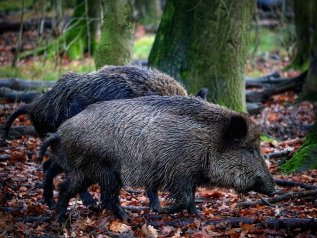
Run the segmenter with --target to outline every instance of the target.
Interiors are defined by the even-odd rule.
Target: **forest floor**
[[[125,224],[118,220],[107,211],[100,213],[87,209],[78,198],[72,200],[69,206],[70,220],[70,227],[62,227],[57,223],[54,210],[50,210],[42,201],[42,182],[43,174],[41,164],[37,157],[40,143],[40,139],[30,136],[23,136],[19,139],[10,140],[7,147],[0,148],[0,237],[54,237],[58,236],[71,237],[217,237],[315,237],[317,230],[317,203],[316,199],[317,189],[317,170],[289,175],[282,174],[278,167],[280,163],[290,157],[301,145],[309,127],[315,122],[316,107],[308,102],[297,103],[298,95],[290,91],[273,97],[265,105],[265,109],[253,118],[262,128],[264,135],[261,144],[262,153],[267,155],[267,163],[275,179],[280,179],[312,185],[308,186],[278,186],[279,192],[273,199],[251,192],[243,195],[227,189],[213,189],[199,188],[196,193],[196,205],[201,213],[200,217],[190,216],[187,212],[171,215],[162,215],[148,211],[148,199],[144,192],[141,188],[137,188],[122,190],[120,197],[122,205],[128,210],[132,219],[131,223]],[[6,118],[18,104],[2,102],[0,122],[4,124]],[[31,126],[31,122],[24,115],[14,122],[14,126],[21,125]],[[98,201],[99,195],[99,186],[94,186],[89,190]],[[160,193],[160,199],[163,206],[168,204],[166,193]],[[62,178],[58,177],[54,182],[57,188]],[[251,204],[254,200],[258,204]],[[263,69],[263,74],[268,73]],[[288,76],[295,73],[291,72]]]
[[[238,194],[232,190],[215,188],[214,189],[198,188],[196,195],[196,205],[201,213],[200,217],[190,215],[186,212],[172,215],[163,215],[148,211],[148,199],[142,188],[129,188],[122,190],[120,196],[122,205],[127,209],[131,217],[131,223],[125,224],[118,220],[107,211],[101,213],[88,210],[78,198],[72,200],[69,206],[70,220],[70,227],[61,226],[57,223],[54,210],[50,210],[42,201],[42,185],[43,173],[41,163],[37,156],[39,151],[40,139],[25,135],[20,138],[8,141],[8,146],[0,148],[0,237],[99,237],[251,237],[316,237],[317,231],[317,170],[287,175],[281,173],[279,165],[289,159],[301,145],[308,130],[314,124],[317,107],[310,102],[298,102],[298,95],[290,91],[272,97],[266,102],[264,110],[259,114],[252,117],[261,128],[263,133],[261,145],[262,152],[268,156],[266,160],[275,179],[280,179],[279,193],[271,198],[251,192],[247,194]],[[58,62],[63,68],[53,68],[49,61],[39,57],[34,57],[17,62],[17,68],[12,69],[9,65],[14,57],[13,53],[16,47],[17,33],[0,34],[0,77],[9,77],[18,76],[28,79],[56,79],[65,71],[72,70],[77,71],[90,71],[94,68],[92,59],[85,58],[81,61],[69,61],[65,58]],[[247,75],[256,76],[265,75],[284,68],[289,64],[288,56],[281,56],[278,50],[270,53],[259,56],[255,62],[249,62],[246,68]],[[3,125],[6,119],[19,104],[0,101],[0,124]],[[32,43],[37,36],[30,32],[25,34],[23,39],[22,50],[34,49]],[[24,116],[20,116],[13,125],[31,126],[31,122]],[[98,186],[91,186],[90,191],[98,201],[100,192]],[[168,205],[167,193],[159,193],[162,206]],[[295,71],[281,72],[282,77],[295,77],[299,72]],[[63,178],[59,176],[54,182],[57,189]],[[146,41],[152,44],[154,37],[150,36]],[[287,185],[284,180],[294,182]],[[56,200],[58,194],[56,190],[54,194]],[[144,51],[149,51],[149,44]],[[139,54],[144,55],[143,48]],[[266,45],[272,45],[271,41]]]

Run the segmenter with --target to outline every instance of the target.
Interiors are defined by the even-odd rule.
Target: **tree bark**
[[[311,46],[312,36],[312,25],[316,20],[317,15],[316,14],[316,2],[312,0],[307,1],[295,0],[294,1],[295,25],[297,38],[296,43],[296,48],[297,50],[291,65],[293,68],[306,69],[308,68],[308,63],[310,50]]]
[[[102,34],[100,43],[96,53],[95,58],[96,68],[100,68],[105,65],[123,65],[128,64],[131,62],[133,54],[132,53],[132,49],[134,41],[134,35],[135,25],[133,17],[133,6],[131,0],[118,0],[114,1],[110,0],[103,0],[102,2],[103,4],[104,14]]]
[[[284,164],[281,167],[284,172],[299,172],[311,169],[317,169],[317,125],[316,121],[314,126],[307,136],[304,143],[294,156]],[[301,96],[303,99],[307,99],[311,101],[317,101],[317,25],[316,18],[314,18],[310,29],[312,37],[312,41],[310,47],[310,64],[307,76],[305,79]],[[313,4],[311,11],[313,16],[317,16],[317,5],[316,1],[308,1],[304,4]]]
[[[314,126],[312,129],[309,133],[300,149],[296,152],[294,156],[284,164],[281,167],[282,171],[287,172],[285,173],[296,172],[300,172],[311,169],[317,169],[317,156],[316,158],[317,152],[317,124],[316,122]]]
[[[184,1],[168,0],[166,5],[154,44],[149,57],[149,64],[169,74],[179,81],[182,81],[191,93],[195,92],[204,87],[208,88],[208,98],[211,102],[223,105],[238,111],[245,111],[244,82],[243,76],[246,57],[247,34],[250,26],[252,13],[255,5],[255,1],[249,0],[231,1],[227,0],[207,1],[192,1],[188,0]]]

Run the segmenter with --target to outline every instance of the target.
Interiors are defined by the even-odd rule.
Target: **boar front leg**
[[[72,172],[66,175],[66,179],[61,183],[59,190],[59,195],[56,207],[56,210],[58,221],[62,223],[67,221],[67,217],[65,215],[67,208],[69,202],[71,198],[75,196],[80,192],[88,188],[89,185],[91,185],[85,177],[86,176],[79,175],[75,172]]]
[[[189,182],[185,183],[180,183],[177,185],[183,184],[183,188],[181,190],[180,187],[174,188],[169,189],[170,195],[171,198],[175,201],[174,204],[173,204],[166,208],[161,209],[161,213],[166,213],[171,214],[180,212],[187,209],[189,213],[194,214],[198,214],[198,212],[195,206],[195,194],[196,186],[192,184]]]
[[[161,208],[158,195],[158,189],[146,189],[147,194],[149,198],[149,202],[150,210],[154,211],[155,212],[161,211],[160,210]]]

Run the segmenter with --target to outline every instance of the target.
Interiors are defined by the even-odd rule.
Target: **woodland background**
[[[315,124],[317,92],[317,1],[284,0],[242,0],[238,1],[220,0],[211,1],[143,0],[66,0],[1,0],[0,5],[0,121],[2,126],[6,119],[21,102],[28,103],[55,84],[62,74],[69,71],[82,72],[91,72],[105,65],[115,65],[134,64],[155,67],[172,76],[183,84],[191,94],[203,87],[208,88],[208,101],[226,106],[239,111],[247,111],[262,129],[261,150],[278,185],[279,193],[271,198],[250,192],[246,195],[238,194],[231,190],[221,189],[197,189],[196,203],[203,216],[199,217],[190,216],[186,212],[169,216],[149,212],[147,198],[142,188],[122,190],[121,202],[131,214],[132,220],[131,224],[124,224],[107,212],[99,213],[87,210],[78,199],[71,200],[72,219],[70,227],[62,227],[56,222],[54,212],[43,205],[41,184],[43,175],[41,164],[37,157],[40,141],[27,117],[21,116],[15,122],[8,145],[0,148],[0,237],[7,237],[250,237],[315,237],[317,226],[317,128]],[[99,198],[99,187],[93,186],[90,190],[95,197]],[[166,193],[159,193],[162,205],[167,205]],[[61,180],[54,182],[57,188]]]

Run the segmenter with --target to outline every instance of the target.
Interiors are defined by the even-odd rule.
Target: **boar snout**
[[[276,188],[276,184],[274,180],[269,178],[265,178],[258,176],[257,176],[253,185],[251,188],[251,190],[256,192],[270,196],[274,196],[275,195],[277,191]]]

